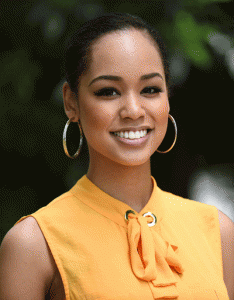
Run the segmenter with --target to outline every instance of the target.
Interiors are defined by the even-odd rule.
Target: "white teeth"
[[[127,138],[125,139],[129,138],[129,134],[126,130],[126,132],[124,132],[124,138]]]
[[[118,132],[113,133],[118,136],[123,137],[127,139],[138,139],[145,136],[147,134],[147,130],[140,130],[142,131],[138,131],[134,132],[132,131]]]

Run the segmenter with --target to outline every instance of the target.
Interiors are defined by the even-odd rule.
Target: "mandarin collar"
[[[72,194],[78,198],[87,205],[101,214],[115,222],[120,225],[126,228],[128,226],[126,221],[125,216],[126,211],[131,210],[138,216],[148,212],[153,212],[157,218],[157,222],[161,222],[163,215],[163,199],[161,199],[161,195],[158,187],[156,181],[152,175],[151,178],[153,185],[153,189],[152,193],[148,202],[145,206],[139,213],[127,204],[111,196],[105,192],[95,185],[92,181],[88,179],[87,175],[83,175],[71,190]],[[85,197],[78,197],[81,191]]]
[[[177,299],[179,295],[177,287],[178,280],[173,272],[182,274],[184,270],[178,255],[178,246],[172,241],[165,240],[161,234],[161,222],[165,212],[165,197],[162,191],[158,187],[155,180],[152,175],[153,189],[150,199],[143,209],[138,213],[128,205],[114,198],[103,191],[94,184],[84,175],[71,190],[72,194],[91,208],[120,225],[126,228],[129,247],[129,253],[132,270],[136,277],[149,283],[154,299]],[[156,223],[152,226],[153,215],[156,216]],[[125,217],[126,212],[129,212],[127,220]],[[146,213],[151,213],[151,215],[143,215]]]

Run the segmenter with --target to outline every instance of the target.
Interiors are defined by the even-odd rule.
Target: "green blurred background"
[[[232,139],[233,123],[234,36],[233,1],[222,0],[130,0],[98,1],[68,0],[30,1],[10,0],[0,2],[0,150],[1,157],[0,212],[0,242],[8,230],[23,216],[32,213],[72,187],[78,179],[87,172],[89,157],[86,143],[78,159],[72,160],[66,157],[62,145],[62,135],[67,118],[64,112],[62,94],[62,85],[65,80],[64,73],[64,51],[66,42],[73,32],[87,20],[109,12],[127,12],[140,16],[156,28],[162,36],[168,49],[170,68],[172,79],[172,93],[170,98],[171,114],[176,120],[178,128],[178,140],[172,151],[166,154],[155,153],[152,158],[152,173],[160,188],[181,196],[215,205],[233,219],[234,213],[233,201],[234,197],[233,186],[233,143]],[[75,127],[69,132],[70,148],[75,150],[79,143],[79,130]],[[168,149],[174,138],[173,125],[169,122],[168,132],[160,150]]]

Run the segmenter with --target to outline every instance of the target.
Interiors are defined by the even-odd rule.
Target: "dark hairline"
[[[159,53],[163,66],[164,72],[166,79],[166,84],[168,92],[170,87],[170,77],[168,65],[167,56],[165,45],[159,33],[149,24],[139,17],[125,13],[109,13],[88,21],[80,27],[70,40],[67,48],[66,57],[67,57],[66,64],[66,77],[70,87],[77,94],[79,87],[79,78],[86,73],[92,62],[92,52],[94,44],[102,37],[106,35],[114,32],[130,30],[137,30],[147,34],[148,39],[153,43]],[[77,56],[78,53],[78,58],[77,63],[72,60],[77,58]],[[70,66],[68,70],[67,66],[69,62]],[[76,80],[76,84],[71,85],[72,81],[74,84]],[[75,64],[77,67],[73,68]]]
[[[146,28],[136,28],[132,26],[129,23],[128,25],[127,23],[128,27],[117,29],[106,32],[99,36],[95,39],[91,43],[87,52],[87,68],[83,74],[84,76],[89,69],[91,65],[92,61],[92,52],[93,48],[98,41],[103,37],[109,34],[120,31],[124,31],[135,30],[140,31],[145,33],[146,37],[153,45],[156,49],[159,54],[163,66],[164,66],[163,62],[163,58],[159,47],[155,40],[154,40],[148,32]],[[165,74],[165,69],[164,72]],[[164,70],[164,67],[163,68]]]

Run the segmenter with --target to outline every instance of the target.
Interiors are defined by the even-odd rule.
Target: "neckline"
[[[151,179],[153,183],[153,190],[149,200],[147,203],[139,213],[127,204],[111,196],[96,186],[93,182],[88,179],[87,175],[83,175],[77,182],[70,191],[79,201],[81,201],[99,213],[110,219],[123,227],[127,227],[127,223],[125,217],[126,211],[130,210],[134,211],[136,215],[143,215],[144,213],[151,212],[155,214],[157,218],[157,222],[161,221],[163,214],[163,201],[161,191],[158,187],[156,181],[152,175]]]
[[[132,271],[138,279],[149,282],[155,300],[162,297],[170,298],[178,297],[178,291],[176,285],[178,282],[171,268],[173,267],[175,271],[181,274],[184,270],[176,251],[178,247],[175,243],[161,236],[161,222],[163,215],[166,197],[166,193],[158,188],[155,179],[151,176],[153,184],[153,190],[150,199],[143,209],[138,213],[128,205],[106,193],[89,180],[85,174],[75,185],[70,191],[75,197],[74,201],[81,201],[94,210],[114,222],[126,228],[126,236],[128,240],[129,247],[128,252],[130,259],[131,267]],[[147,217],[142,215],[147,212],[151,212],[156,216],[157,220],[156,224],[149,226],[152,221],[148,222]],[[98,226],[99,219],[93,212],[85,209],[88,218],[95,218]],[[125,218],[125,213],[129,210],[133,210],[135,214],[130,214],[128,222]],[[105,226],[111,226],[113,225],[103,219]]]

